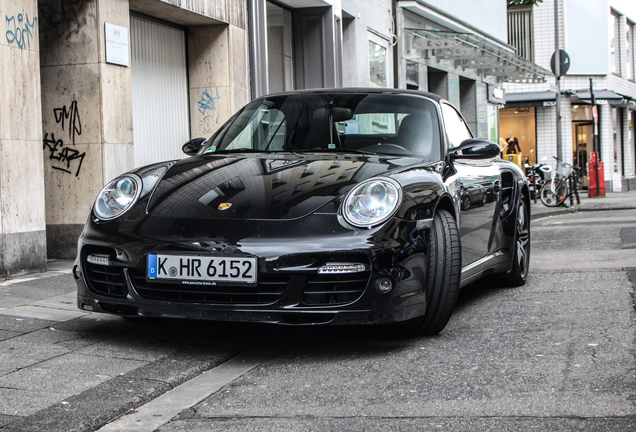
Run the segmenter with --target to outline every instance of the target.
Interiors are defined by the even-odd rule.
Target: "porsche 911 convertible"
[[[162,317],[289,324],[395,324],[411,334],[438,334],[448,323],[461,287],[486,277],[514,287],[526,283],[530,252],[530,213],[528,184],[520,167],[499,158],[500,148],[492,142],[474,138],[463,117],[450,103],[431,93],[388,89],[327,89],[284,93],[258,98],[237,112],[211,138],[196,138],[182,146],[187,158],[141,167],[114,179],[99,192],[80,240],[73,272],[78,286],[78,308],[130,317]],[[462,206],[462,191],[487,184],[489,199],[481,199],[479,205]]]

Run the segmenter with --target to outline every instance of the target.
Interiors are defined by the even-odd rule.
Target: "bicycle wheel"
[[[548,207],[555,207],[561,204],[565,199],[567,195],[567,186],[565,182],[560,179],[552,180],[545,183],[542,188],[540,194],[540,199],[543,204]]]

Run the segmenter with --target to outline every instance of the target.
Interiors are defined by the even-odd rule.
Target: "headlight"
[[[350,224],[357,227],[370,228],[388,220],[396,212],[401,201],[402,193],[400,185],[393,180],[384,178],[370,180],[362,183],[349,192],[345,200],[342,213],[346,221]]]
[[[102,220],[111,220],[118,217],[128,210],[135,202],[141,193],[141,179],[135,175],[128,174],[119,177],[110,182],[102,189],[97,198],[94,207],[94,211],[97,217]]]

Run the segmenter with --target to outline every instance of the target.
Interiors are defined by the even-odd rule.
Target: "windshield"
[[[365,153],[422,157],[433,162],[440,159],[440,143],[438,118],[434,103],[427,99],[412,95],[367,94],[355,93],[305,93],[301,94],[274,96],[259,99],[247,105],[233,117],[209,140],[202,153],[255,151],[262,152],[314,152],[347,151]]]

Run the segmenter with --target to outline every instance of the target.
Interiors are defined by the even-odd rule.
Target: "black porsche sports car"
[[[500,149],[494,142],[474,139],[462,116],[452,105],[434,94],[394,89],[328,89],[275,94],[252,101],[228,120],[212,137],[193,139],[182,147],[188,158],[139,168],[115,178],[100,191],[79,241],[74,273],[78,287],[78,308],[132,317],[164,317],[291,324],[364,324],[401,323],[405,331],[435,335],[445,327],[452,313],[460,287],[487,276],[499,278],[504,284],[520,285],[526,282],[530,250],[530,212],[528,184],[520,168],[498,157]],[[493,198],[478,206],[462,206],[462,191],[477,185],[487,185]]]

